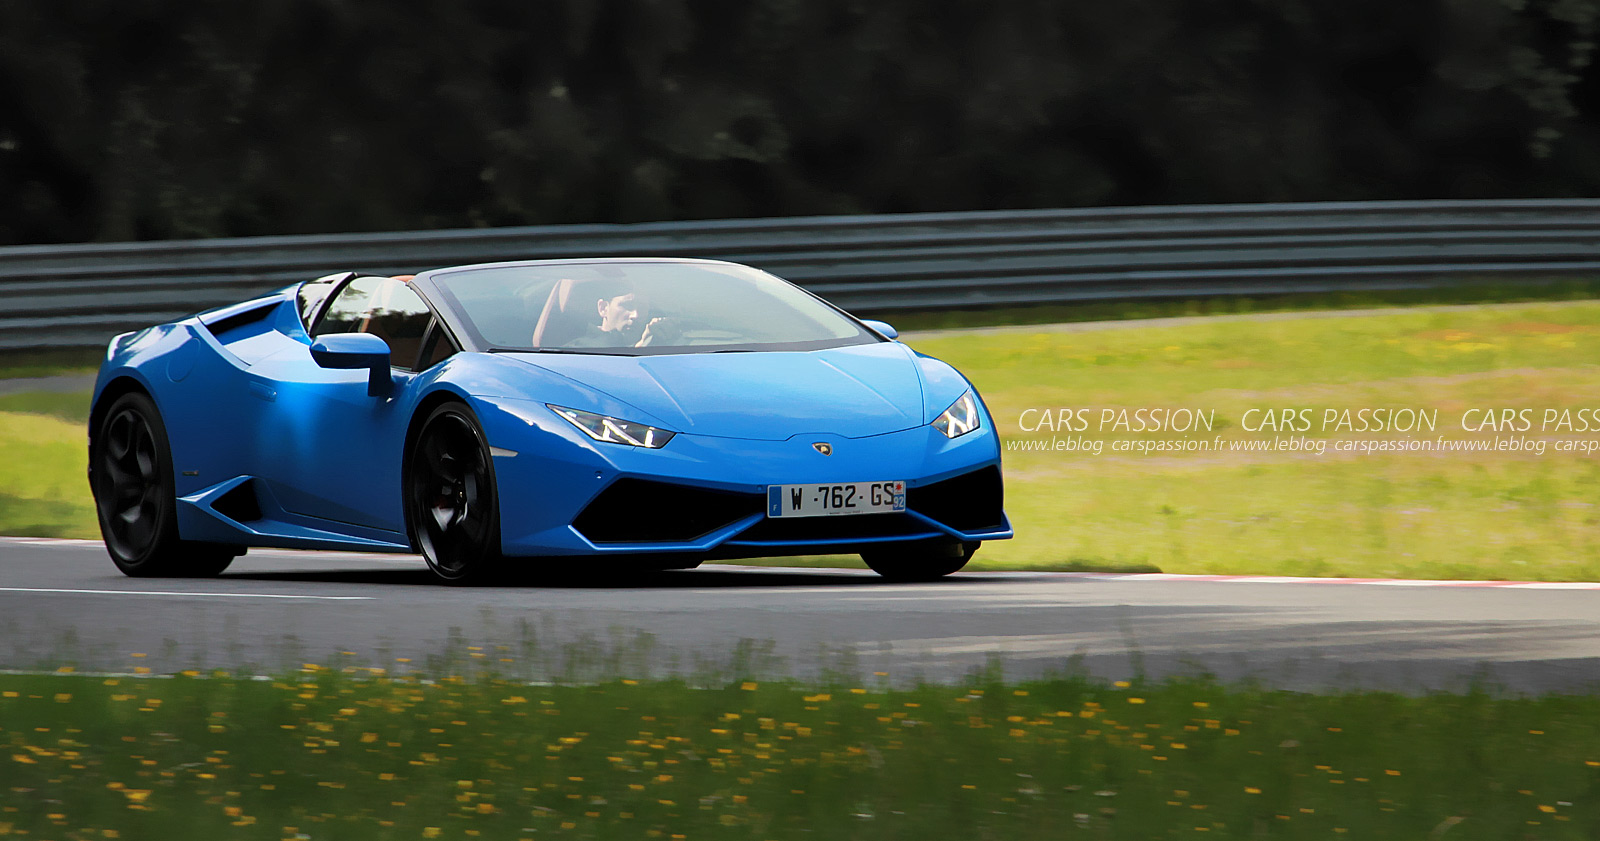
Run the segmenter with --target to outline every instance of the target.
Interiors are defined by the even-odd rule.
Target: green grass
[[[47,376],[69,374],[93,374],[105,356],[105,345],[99,347],[83,348],[55,348],[0,351],[0,379]]]
[[[1600,580],[1600,457],[1550,453],[1365,453],[1100,453],[1006,451],[1007,504],[1019,537],[985,545],[971,567],[1381,577]],[[1590,301],[1326,317],[1202,320],[1179,324],[1070,332],[1020,330],[913,338],[914,347],[956,364],[979,385],[1009,445],[1055,437],[1019,428],[1025,408],[1089,408],[1094,421],[1105,408],[1188,407],[1216,412],[1219,433],[1228,442],[1271,438],[1239,427],[1247,408],[1309,407],[1317,409],[1409,406],[1439,410],[1440,431],[1454,438],[1485,438],[1458,430],[1461,412],[1473,407],[1600,408],[1600,302]],[[84,476],[82,419],[87,395],[0,396],[0,533],[92,537],[97,534]],[[1163,436],[1092,431],[1090,441],[1155,441]],[[804,565],[859,565],[856,558],[825,557],[768,561]],[[1311,433],[1318,440],[1385,438]]]
[[[98,528],[86,476],[87,461],[85,428],[82,422],[48,415],[10,411],[0,402],[0,535],[55,537],[98,537]],[[80,403],[57,406],[67,414],[77,413]],[[56,405],[57,395],[47,395],[49,404]],[[77,395],[85,408],[88,395]]]
[[[1497,698],[1481,694],[1406,697],[1372,692],[1321,696],[1190,683],[1109,686],[1078,678],[899,689],[845,682],[823,687],[735,680],[712,688],[623,680],[588,686],[530,686],[487,678],[439,680],[348,674],[315,667],[272,681],[188,674],[170,679],[0,675],[0,836],[42,839],[327,838],[995,839],[1168,837],[1421,839],[1594,838],[1600,826],[1600,697]]]
[[[1072,452],[1006,452],[1007,501],[1019,538],[984,546],[975,567],[1158,569],[1169,572],[1594,580],[1600,577],[1600,458],[1577,455],[1470,454],[1114,453]],[[1001,332],[913,340],[914,346],[961,368],[981,389],[1007,443],[1056,437],[1021,429],[1021,414],[1027,408],[1088,407],[1093,424],[1105,408],[1180,407],[1215,411],[1224,441],[1271,438],[1240,428],[1248,408],[1315,407],[1318,420],[1325,409],[1410,406],[1440,410],[1439,430],[1452,438],[1474,438],[1458,429],[1462,411],[1475,407],[1585,407],[1600,403],[1600,303],[1584,302],[1431,312],[1401,310],[1382,315],[1254,321],[1201,321],[1169,326],[1084,332]],[[1100,442],[1161,439],[1160,435],[1092,431],[1083,437]],[[1322,441],[1405,437],[1311,433]]]
[[[0,413],[19,413],[45,415],[81,425],[86,423],[89,413],[90,391],[75,392],[29,392],[0,395]]]
[[[970,327],[1157,318],[1411,306],[1577,300],[1600,298],[1600,279],[1554,278],[1519,282],[1491,281],[1466,282],[1438,288],[1290,294],[1252,297],[1241,296],[1189,299],[1156,299],[979,308],[927,312],[887,313],[880,316],[901,331],[966,328]]]

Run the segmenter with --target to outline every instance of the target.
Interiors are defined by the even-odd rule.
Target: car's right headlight
[[[656,449],[663,446],[677,433],[636,422],[628,421],[595,413],[546,404],[547,407],[576,426],[593,440]]]
[[[954,403],[929,424],[949,438],[953,439],[978,429],[980,425],[980,417],[976,400],[972,391],[968,390]]]

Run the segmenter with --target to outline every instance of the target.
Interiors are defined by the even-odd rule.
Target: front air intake
[[[616,481],[586,506],[572,525],[593,543],[665,543],[693,541],[748,516],[765,512],[765,497],[757,494],[742,494],[625,477]]]
[[[909,488],[907,492],[907,507],[959,531],[972,532],[1001,527],[1003,523],[1003,486],[999,468],[994,465],[925,486]]]

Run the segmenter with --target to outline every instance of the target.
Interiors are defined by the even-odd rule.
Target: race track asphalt
[[[417,557],[254,550],[216,580],[129,579],[117,572],[98,543],[0,538],[0,668],[124,672],[140,666],[162,673],[194,668],[270,673],[312,662],[437,671],[485,668],[526,679],[720,675],[813,678],[826,673],[951,682],[999,661],[1008,679],[1079,670],[1107,680],[1201,674],[1291,689],[1380,688],[1411,692],[1481,686],[1508,692],[1581,691],[1600,682],[1600,588],[1403,586],[1368,583],[1215,580],[1082,574],[964,572],[932,584],[892,584],[862,570],[772,569],[718,565],[651,575],[600,574],[573,582],[534,578],[496,587],[462,589],[435,585]]]

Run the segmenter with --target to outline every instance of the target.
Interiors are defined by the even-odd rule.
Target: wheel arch
[[[478,413],[472,409],[471,400],[464,395],[447,388],[439,388],[422,397],[417,403],[408,422],[402,446],[400,480],[398,491],[401,497],[401,508],[405,533],[410,549],[414,552],[420,552],[421,548],[416,539],[406,498],[410,480],[411,454],[422,425],[439,406],[449,403],[461,403],[475,419]]]
[[[111,379],[100,392],[92,406],[88,420],[87,438],[89,454],[88,465],[88,476],[92,490],[94,478],[94,460],[93,455],[95,438],[109,408],[120,398],[130,393],[138,393],[155,402],[154,396],[146,385],[131,375],[123,374]]]

